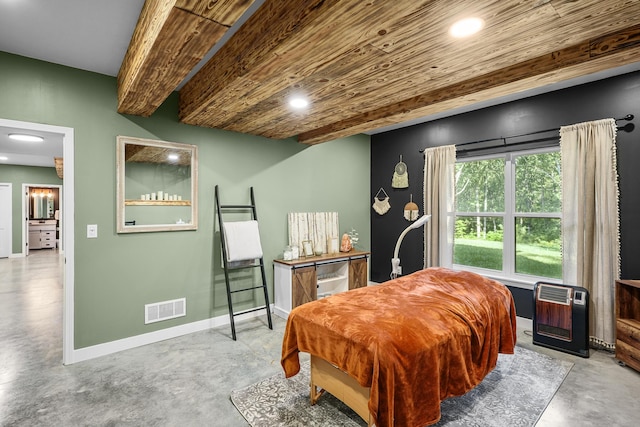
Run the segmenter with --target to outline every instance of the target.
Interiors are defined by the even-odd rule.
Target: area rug
[[[563,361],[517,346],[514,356],[500,354],[496,368],[475,388],[463,396],[447,399],[441,403],[441,420],[433,426],[442,427],[493,427],[534,426],[573,365],[571,362]],[[309,404],[309,364],[304,363],[299,374],[287,380],[283,374],[276,375],[245,388],[231,392],[231,401],[252,427],[335,426],[353,427],[366,426],[365,422],[348,407],[326,392],[315,406]]]

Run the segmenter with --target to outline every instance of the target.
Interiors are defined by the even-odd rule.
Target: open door
[[[30,191],[30,186],[24,187],[23,202],[23,231],[24,229],[23,236],[23,245],[24,255],[27,256],[29,255],[29,243],[28,245],[29,239],[29,206],[30,201],[29,197]]]
[[[12,252],[12,183],[0,183],[0,258],[8,258]]]

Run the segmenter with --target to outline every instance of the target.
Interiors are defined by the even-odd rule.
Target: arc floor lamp
[[[430,219],[432,215],[424,215],[418,219],[407,227],[400,235],[397,241],[395,246],[394,255],[391,261],[392,265],[391,279],[396,278],[402,274],[402,267],[400,266],[399,251],[402,241],[406,234],[410,231],[418,228],[422,226],[427,223]]]

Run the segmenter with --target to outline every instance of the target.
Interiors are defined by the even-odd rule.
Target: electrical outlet
[[[91,225],[87,225],[87,238],[97,238],[98,236],[98,228],[97,224],[89,224]]]

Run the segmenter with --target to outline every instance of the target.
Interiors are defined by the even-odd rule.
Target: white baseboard
[[[226,325],[230,325],[229,315],[225,314],[220,316],[156,331],[96,345],[79,349],[73,350],[70,360],[67,364],[71,364],[96,358],[169,339]],[[235,321],[237,322],[264,315],[264,312],[258,311],[236,316]],[[271,310],[273,313],[273,305],[271,305]]]
[[[156,331],[92,346],[74,350],[69,364],[80,362],[104,356],[122,351],[165,340],[230,324],[228,313],[220,316]],[[264,315],[263,312],[258,311],[237,316],[236,321],[241,321]],[[531,329],[533,320],[520,317],[517,317],[518,325],[527,329]],[[281,317],[286,319],[288,313],[277,309],[271,304],[271,312]]]
[[[287,319],[289,314],[290,313],[276,306],[274,306],[273,309],[273,313],[278,316],[284,319]]]

